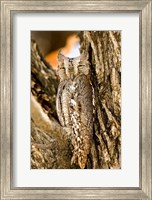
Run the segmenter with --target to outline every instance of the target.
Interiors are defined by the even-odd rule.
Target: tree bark
[[[121,34],[117,31],[85,31],[79,33],[81,40],[81,47],[80,52],[84,51],[88,52],[90,65],[90,75],[94,93],[94,128],[92,146],[88,157],[87,168],[96,169],[98,168],[103,169],[121,168],[121,89]],[[70,142],[66,136],[65,130],[60,125],[56,112],[56,105],[55,105],[57,90],[59,81],[55,71],[46,63],[39,51],[36,43],[32,41],[31,57],[32,61],[31,84],[32,88],[31,89],[32,125],[31,142],[32,147],[31,156],[31,167],[36,169],[45,168],[61,168],[65,169],[76,168],[80,168],[78,166],[71,165],[71,160],[72,154]]]

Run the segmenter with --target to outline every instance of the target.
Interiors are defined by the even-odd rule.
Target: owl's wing
[[[62,126],[65,126],[65,122],[64,117],[62,110],[63,109],[62,106],[63,105],[62,102],[62,97],[63,91],[65,87],[66,83],[66,81],[61,81],[58,87],[58,90],[56,100],[56,109],[59,120]]]
[[[80,105],[81,109],[81,121],[82,123],[87,129],[92,131],[93,121],[93,93],[91,84],[88,78],[84,75],[81,75],[77,77],[77,81],[79,82],[79,92],[78,101]]]
[[[57,97],[56,102],[56,108],[58,117],[60,122],[62,126],[67,127],[71,126],[70,111],[70,106],[69,108],[71,98],[71,94],[68,89],[70,86],[70,81],[66,80],[65,80],[61,82],[60,83],[58,89]]]

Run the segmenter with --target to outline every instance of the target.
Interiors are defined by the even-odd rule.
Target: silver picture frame
[[[0,154],[1,168],[1,190],[0,194],[2,200],[9,199],[71,199],[69,200],[76,199],[108,199],[137,199],[148,200],[152,199],[152,137],[151,133],[152,127],[152,106],[151,101],[152,87],[152,36],[152,4],[151,0],[134,0],[120,1],[114,0],[96,1],[78,0],[74,1],[62,0],[58,1],[48,0],[43,1],[17,0],[6,1],[4,0],[0,0],[1,4],[1,60],[0,75],[1,75],[0,82],[1,89],[0,90],[0,110],[1,124],[0,129],[1,138],[0,142],[1,148]],[[13,15],[18,12],[22,13],[25,12],[45,12],[43,11],[52,12],[93,12],[138,12],[140,17],[140,39],[139,43],[140,49],[140,94],[140,106],[139,110],[140,114],[140,143],[139,145],[140,149],[139,153],[140,161],[139,166],[140,164],[140,186],[136,188],[60,188],[14,188],[12,182],[13,176],[12,165],[13,155],[12,151],[13,141],[12,130],[13,132],[12,116],[13,108],[12,97],[13,91],[12,84],[14,80],[12,72],[13,66],[12,60],[13,56],[12,39],[13,41],[12,32],[12,23]]]

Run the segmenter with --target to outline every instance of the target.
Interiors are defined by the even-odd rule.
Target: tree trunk
[[[111,169],[121,167],[121,87],[121,34],[117,31],[85,31],[79,33],[81,40],[81,47],[80,52],[84,51],[88,52],[89,57],[88,59],[90,63],[91,81],[94,93],[94,115],[93,140],[86,168],[97,169],[97,168],[104,169],[108,168]],[[32,49],[31,53],[32,65],[31,79],[32,83],[31,85],[32,89],[31,99],[32,115],[32,127],[31,139],[32,143],[31,160],[31,167],[36,169],[45,168],[61,168],[63,169],[78,168],[80,167],[76,165],[71,165],[71,160],[72,154],[70,142],[66,136],[65,130],[60,125],[56,112],[56,97],[59,81],[55,71],[46,63],[39,51],[36,43],[32,41]]]

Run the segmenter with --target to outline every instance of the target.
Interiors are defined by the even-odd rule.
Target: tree
[[[88,52],[90,65],[91,78],[91,82],[94,89],[94,98],[95,102],[94,111],[94,128],[92,146],[88,157],[87,168],[95,169],[100,168],[108,168],[112,169],[121,167],[121,90],[121,33],[118,31],[83,31],[79,33],[81,46],[80,51],[84,50]],[[64,128],[60,126],[56,112],[56,104],[55,106],[57,90],[59,82],[58,77],[55,70],[52,69],[44,59],[40,52],[36,43],[32,41],[31,56],[32,67],[31,78],[31,89],[32,93],[31,96],[32,120],[31,149],[31,164],[32,168],[62,168],[66,169],[75,168],[79,168],[79,166],[71,165],[71,159],[72,155],[70,143],[66,136]]]

